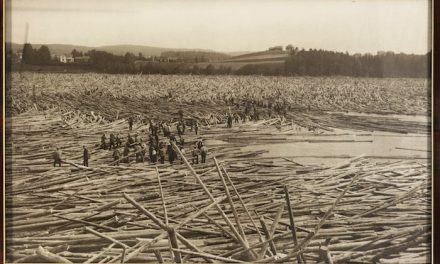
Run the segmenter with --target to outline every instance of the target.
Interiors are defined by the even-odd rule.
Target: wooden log
[[[179,249],[173,249],[173,251],[196,256],[208,258],[215,260],[221,261],[227,263],[241,263],[244,261],[241,261],[233,259],[225,258],[210,254],[190,251]]]
[[[172,248],[172,251],[174,251],[174,257],[176,263],[182,263],[182,260],[181,255],[179,251],[175,251],[176,250],[180,249],[179,248],[177,241],[176,234],[174,228],[170,227],[172,228],[168,228],[167,233],[168,231],[168,236],[170,240]]]
[[[213,203],[215,200],[214,198],[203,182],[194,170],[180,150],[175,144],[174,142],[171,142],[172,146],[179,155],[186,165],[190,171],[191,173],[202,187],[204,191],[208,196]],[[216,207],[219,212],[223,218],[230,228],[237,240],[241,243],[243,247],[247,248],[249,247],[247,243],[246,243],[232,224],[228,218],[219,206],[217,205]]]
[[[288,211],[290,223],[290,229],[292,233],[293,243],[294,241],[294,246],[295,248],[298,244],[298,241],[296,232],[296,228],[294,218],[292,207],[291,205],[289,191],[287,185],[283,185],[285,196]],[[303,263],[304,261],[304,257],[301,255],[299,255],[298,254],[297,259],[299,263]]]
[[[248,246],[248,242],[242,226],[240,222],[240,220],[236,211],[235,206],[232,199],[228,188],[226,184],[226,182],[223,176],[220,168],[216,158],[214,156],[213,159],[219,176],[225,192],[233,214],[239,231],[242,238],[246,243]]]
[[[101,257],[108,251],[116,245],[118,244],[116,243],[112,243],[112,244],[108,246],[108,247],[103,250],[98,254],[90,258],[84,262],[83,262],[84,264],[91,263],[95,263],[93,262]]]
[[[260,223],[262,227],[263,231],[265,235],[267,240],[271,239],[271,235],[264,220],[264,218],[262,215],[260,218]],[[276,247],[273,241],[273,240],[269,242],[269,245],[271,249],[271,255],[277,255],[277,252]],[[261,251],[259,255],[259,257],[261,256],[262,258],[265,254],[265,248],[264,246],[264,250]]]
[[[47,261],[53,263],[72,263],[72,262],[65,258],[52,253],[40,246],[39,246],[37,250],[36,249],[36,254],[43,258]]]

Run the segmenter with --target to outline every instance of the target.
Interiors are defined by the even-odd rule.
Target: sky
[[[26,23],[29,24],[28,42],[38,44],[69,44],[91,46],[126,44],[173,48],[208,49],[225,52],[240,51],[260,51],[272,46],[291,44],[296,47],[308,49],[321,49],[354,53],[375,53],[379,51],[388,51],[423,54],[430,50],[430,0],[364,0],[360,1],[346,0],[221,0],[104,0],[8,0],[7,5],[7,18],[6,27],[10,30],[6,37],[10,41],[24,44]]]

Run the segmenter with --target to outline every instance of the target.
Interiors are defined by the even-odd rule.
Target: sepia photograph
[[[126,0],[6,0],[4,4],[5,78],[4,201],[5,263],[361,263],[407,264],[432,263],[432,82],[432,2],[428,0],[235,0]]]

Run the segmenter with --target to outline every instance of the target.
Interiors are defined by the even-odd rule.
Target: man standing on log
[[[170,143],[174,141],[177,145],[177,140],[175,136],[172,134],[169,135]]]
[[[237,125],[239,122],[239,117],[237,113],[235,113],[234,116],[234,120]]]
[[[88,161],[90,156],[89,153],[88,148],[87,150],[86,146],[83,145],[83,166],[89,167],[88,166]]]
[[[228,128],[232,128],[232,125],[233,119],[231,114],[228,114],[227,119],[227,126]]]
[[[114,162],[116,166],[119,166],[120,160],[119,162],[120,158],[120,151],[116,148],[115,150],[114,148],[113,154]]]
[[[194,148],[192,152],[192,164],[198,164],[198,157],[200,153],[200,151],[198,147],[196,146],[194,146]]]
[[[184,148],[184,144],[185,142],[183,137],[179,137],[179,148],[182,149]]]
[[[141,155],[141,161],[143,162],[145,161],[145,157],[147,152],[147,144],[144,142],[142,141],[144,140],[140,139]]]
[[[181,122],[178,122],[177,125],[177,131],[179,136],[183,135],[182,134],[182,127]]]
[[[111,133],[109,137],[109,150],[116,148],[116,142],[115,137],[113,133]]]
[[[61,150],[58,148],[57,147],[53,154],[53,158],[54,160],[53,165],[55,168],[56,164],[58,164],[60,168],[61,166],[61,161],[62,157]]]
[[[169,163],[172,164],[173,164],[176,154],[174,149],[173,148],[171,144],[167,144],[167,148]]]
[[[128,120],[129,125],[129,129],[131,132],[133,125],[133,118],[131,115]]]
[[[196,119],[194,122],[195,134],[198,135],[198,123]]]
[[[153,163],[157,162],[154,160],[153,162],[153,152],[156,157],[156,153],[154,145],[150,143],[149,146],[149,155],[150,163]]]
[[[200,150],[201,150],[201,163],[205,163],[206,162],[206,158],[208,150],[206,146],[204,145],[203,145]]]
[[[116,143],[116,147],[118,147],[122,146],[122,142],[120,138],[119,134],[117,134],[115,139]]]
[[[130,148],[135,142],[133,138],[132,138],[130,134],[128,134],[127,140],[127,144]]]
[[[106,137],[104,133],[101,138],[101,149],[107,149],[106,142]]]
[[[202,148],[204,144],[202,140],[198,140],[196,143],[197,146],[200,151],[201,149]]]
[[[136,163],[142,162],[142,156],[141,151],[142,151],[140,146],[138,145],[140,144],[137,144],[134,146],[135,156]]]
[[[130,150],[128,146],[129,145],[126,145],[123,152],[124,160],[125,163],[130,163],[130,160],[128,156],[130,152]]]
[[[166,150],[165,143],[164,145],[161,141],[162,144],[160,146],[159,153],[160,159],[160,163],[163,164],[164,164],[165,160]]]

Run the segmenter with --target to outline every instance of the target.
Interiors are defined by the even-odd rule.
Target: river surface
[[[365,154],[367,156],[383,160],[404,159],[412,159],[427,162],[431,157],[431,139],[430,135],[422,134],[401,134],[376,131],[372,132],[365,132],[335,129],[334,134],[348,133],[348,135],[328,135],[322,136],[316,135],[288,135],[287,138],[300,140],[309,139],[316,140],[320,139],[325,140],[340,140],[371,141],[369,142],[294,142],[249,145],[243,150],[265,150],[268,151],[262,155],[265,157],[287,157],[304,164],[320,164],[330,166],[350,157],[354,157]],[[348,112],[342,114],[361,116],[371,116],[397,118],[403,122],[408,121],[426,122],[428,125],[431,119],[430,116],[398,115],[374,115]]]

